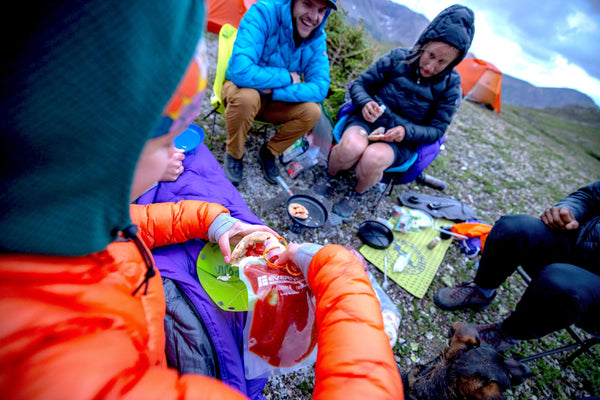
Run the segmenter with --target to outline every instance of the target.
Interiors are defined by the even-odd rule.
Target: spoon
[[[389,288],[389,284],[387,274],[387,254],[384,254],[384,281],[382,285],[382,289],[386,292]]]

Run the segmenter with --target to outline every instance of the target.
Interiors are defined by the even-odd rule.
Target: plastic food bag
[[[247,379],[251,379],[285,374],[313,364],[316,360],[317,331],[315,321],[315,300],[305,279],[301,273],[293,274],[286,268],[274,268],[266,260],[274,261],[283,248],[269,250],[264,257],[248,257],[245,263],[240,265],[240,279],[246,283],[248,291],[248,315],[244,331],[244,353],[245,375]]]
[[[398,331],[401,321],[401,315],[396,306],[375,279],[373,275],[370,271],[366,271],[376,295],[379,300],[383,318],[385,332],[389,338],[391,347],[394,347],[398,339]]]

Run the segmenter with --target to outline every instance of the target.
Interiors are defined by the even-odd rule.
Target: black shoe
[[[265,178],[269,183],[273,184],[277,184],[276,178],[280,176],[280,172],[278,167],[276,164],[276,158],[267,147],[266,143],[261,146],[261,147],[258,153],[258,161],[262,169]]]
[[[497,351],[504,351],[509,349],[520,342],[520,340],[509,338],[503,331],[500,323],[494,323],[494,324],[475,326],[479,336],[482,346],[490,347]]]
[[[235,159],[230,155],[226,153],[225,160],[225,166],[224,170],[227,177],[234,186],[240,185],[238,184],[241,183],[243,176],[243,163],[242,159]]]

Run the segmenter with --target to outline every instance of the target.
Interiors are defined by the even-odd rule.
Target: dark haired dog
[[[505,399],[502,391],[510,386],[522,383],[524,379],[531,375],[529,368],[515,360],[507,359],[494,350],[486,347],[481,347],[477,331],[472,327],[456,321],[451,328],[452,335],[449,341],[449,347],[436,358],[425,365],[418,365],[410,369],[403,377],[405,400],[454,400],[462,399],[493,400],[500,400]]]

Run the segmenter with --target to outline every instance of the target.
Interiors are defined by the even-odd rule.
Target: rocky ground
[[[359,248],[362,244],[356,234],[360,222],[378,217],[389,218],[398,194],[406,190],[454,197],[464,202],[477,212],[481,221],[492,223],[503,214],[524,213],[537,216],[548,206],[580,186],[600,178],[600,164],[597,159],[576,152],[570,147],[557,145],[556,138],[542,133],[516,110],[504,112],[505,117],[469,103],[462,104],[447,133],[447,142],[441,154],[426,171],[449,183],[443,193],[414,183],[396,186],[389,196],[387,192],[375,210],[373,206],[382,192],[378,186],[370,191],[351,221],[333,226],[329,223],[321,228],[294,233],[290,231],[290,221],[285,208],[287,194],[278,186],[266,182],[256,161],[259,146],[274,134],[273,129],[263,133],[255,131],[249,135],[244,162],[244,180],[238,188],[249,207],[263,222],[282,234],[290,242],[336,243]],[[460,251],[458,245],[452,244],[431,286],[423,299],[416,298],[394,283],[387,292],[402,314],[399,341],[394,350],[399,371],[405,371],[414,364],[429,361],[447,345],[447,330],[451,323],[458,320],[478,324],[500,321],[512,310],[523,290],[520,278],[513,277],[498,290],[497,302],[484,312],[443,312],[434,305],[432,298],[438,288],[471,279],[474,273],[471,262]],[[536,375],[506,394],[507,399],[574,399],[600,389],[600,357],[597,352],[583,367],[561,367],[559,356],[530,365]],[[307,399],[311,397],[314,371],[309,368],[292,374],[271,378],[263,394],[269,399]],[[195,123],[204,127],[208,137],[205,141],[219,161],[223,163],[225,134],[223,117],[217,115],[212,133],[212,117],[202,119],[211,112],[208,90],[203,112]],[[281,168],[284,179],[294,193],[308,193],[317,176],[324,171],[324,161],[292,180]],[[517,358],[552,346],[567,337],[562,333],[519,345],[511,355]],[[332,196],[321,199],[331,213],[331,206],[345,195],[355,182],[351,172],[336,180]],[[212,68],[216,65],[216,42],[213,35],[209,35],[209,57]],[[380,282],[383,276],[375,267],[368,266]],[[208,85],[212,86],[213,70]]]

